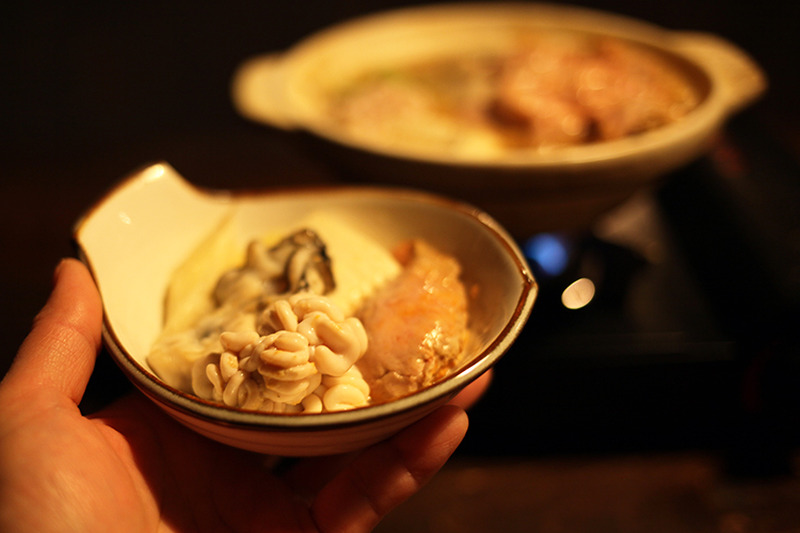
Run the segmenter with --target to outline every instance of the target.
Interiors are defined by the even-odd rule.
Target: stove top
[[[511,453],[526,454],[688,448],[726,448],[734,453],[757,448],[759,442],[799,442],[797,430],[787,423],[798,410],[800,364],[792,329],[797,322],[800,290],[800,173],[796,162],[744,117],[728,127],[709,155],[666,178],[656,189],[639,194],[583,235],[534,235],[523,246],[542,288],[538,302],[518,342],[498,364],[492,389],[472,413],[473,424],[463,450],[469,453]]]

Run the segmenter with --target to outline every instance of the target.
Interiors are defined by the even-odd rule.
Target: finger
[[[303,458],[292,462],[289,468],[283,473],[282,478],[287,485],[299,499],[306,502],[310,505],[320,490],[345,468],[358,455],[357,451],[338,455]]]
[[[24,341],[4,381],[6,389],[21,391],[37,388],[51,388],[68,395],[76,404],[80,401],[91,373],[100,344],[101,334],[102,308],[97,290],[86,267],[76,259],[65,259],[57,266],[54,277],[54,288],[46,304],[35,318],[32,330]]]
[[[492,369],[490,369],[462,390],[450,403],[466,410],[475,404],[481,398],[488,388],[492,379]]]
[[[292,488],[299,497],[310,502],[322,487],[326,484],[354,458],[355,454],[349,453],[338,456],[314,457],[304,459],[293,463],[283,476],[284,481]],[[491,368],[466,387],[455,397],[449,403],[466,410],[475,404],[483,395],[491,384],[493,370]]]
[[[468,424],[466,413],[456,406],[445,405],[389,440],[365,450],[319,492],[312,505],[312,514],[320,532],[360,532],[371,531],[386,514],[421,488],[445,463],[455,450],[465,435]]]
[[[354,458],[356,454],[350,453],[339,456],[313,457],[304,459],[293,463],[283,476],[284,480],[298,496],[307,501],[311,502],[320,489],[326,484]],[[454,398],[449,403],[467,410],[481,398],[491,384],[493,370],[489,369],[463,390]]]

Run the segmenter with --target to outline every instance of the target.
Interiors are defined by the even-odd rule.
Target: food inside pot
[[[384,142],[416,150],[495,155],[513,152],[537,151],[609,141],[643,133],[678,121],[698,105],[700,95],[685,73],[666,56],[641,45],[611,37],[578,35],[565,33],[522,34],[511,48],[503,52],[441,56],[430,59],[369,68],[340,87],[330,96],[329,115],[350,137],[369,143]]]

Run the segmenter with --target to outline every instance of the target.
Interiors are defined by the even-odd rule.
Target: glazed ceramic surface
[[[274,455],[297,456],[332,454],[358,449],[386,438],[440,406],[493,365],[510,347],[528,318],[537,293],[536,284],[519,249],[501,226],[481,210],[437,196],[413,191],[367,187],[328,188],[241,194],[197,189],[166,163],[150,166],[122,181],[77,222],[74,234],[82,259],[87,263],[98,286],[104,306],[104,340],[116,362],[139,389],[178,421],[206,436],[233,446]],[[277,231],[322,208],[335,212],[387,247],[407,238],[422,238],[460,259],[464,281],[479,288],[470,301],[471,326],[480,340],[458,369],[442,381],[411,396],[380,405],[336,413],[300,415],[274,415],[226,407],[202,400],[164,384],[147,364],[148,351],[162,328],[165,293],[174,271],[225,217],[236,217],[243,245],[250,239]]]
[[[758,98],[767,85],[760,68],[740,48],[714,35],[667,30],[644,22],[617,15],[569,6],[530,3],[510,4],[441,4],[393,11],[354,20],[314,34],[288,50],[256,56],[244,62],[234,76],[232,93],[235,106],[244,117],[276,128],[307,133],[335,161],[368,180],[428,188],[474,202],[497,217],[506,228],[521,236],[536,231],[582,227],[601,213],[620,203],[642,186],[702,155],[726,118]],[[403,147],[379,138],[364,140],[349,136],[328,117],[326,88],[373,65],[418,60],[443,54],[468,53],[508,47],[513,30],[565,31],[613,37],[653,49],[676,65],[700,96],[700,104],[682,120],[644,133],[612,141],[486,158],[481,155],[440,153]]]

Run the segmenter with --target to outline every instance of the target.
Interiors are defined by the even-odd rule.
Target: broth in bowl
[[[167,292],[164,328],[146,360],[160,378],[176,389],[226,406],[269,413],[306,414],[342,411],[392,401],[434,384],[459,365],[469,340],[467,288],[460,278],[461,265],[455,257],[442,252],[421,239],[406,239],[389,250],[332,214],[320,210],[279,235],[251,240],[243,251],[234,249],[229,218],[175,271]],[[206,273],[229,261],[233,262],[215,281]]]

